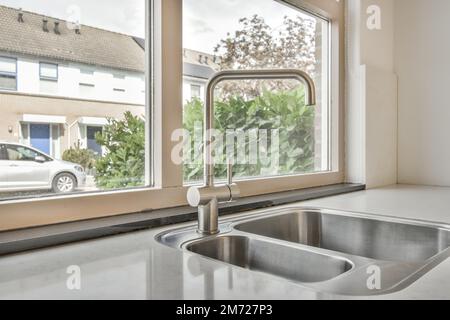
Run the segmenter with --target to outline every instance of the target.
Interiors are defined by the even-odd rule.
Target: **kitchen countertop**
[[[157,234],[175,228],[192,225],[192,223],[178,225],[77,243],[0,258],[0,299],[352,299],[348,297],[316,292],[296,283],[214,261],[189,253],[163,246],[154,239]],[[378,189],[358,192],[288,205],[283,207],[293,207],[306,206],[436,222],[450,225],[450,188],[399,185]],[[450,299],[450,260],[449,258],[406,289],[392,294],[372,297],[357,297],[371,299]],[[66,283],[74,279],[68,271],[72,265],[80,268],[81,290],[69,290]]]

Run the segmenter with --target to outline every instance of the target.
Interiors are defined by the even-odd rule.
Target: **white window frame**
[[[146,119],[151,119],[147,124],[146,168],[148,173],[145,181],[152,187],[96,193],[0,202],[0,231],[112,216],[157,209],[187,205],[186,197],[187,187],[183,185],[183,166],[174,164],[171,160],[172,149],[179,143],[171,140],[173,131],[182,127],[183,80],[182,0],[154,0],[153,4],[147,8],[147,20],[152,21],[153,29],[147,28],[146,45],[146,52],[153,52],[147,57],[146,65],[147,83],[151,83],[147,90],[146,104],[153,107],[147,109]],[[335,1],[309,0],[276,0],[304,9],[326,18],[330,21],[330,27],[331,115],[330,125],[332,170],[328,172],[247,180],[239,182],[242,196],[245,197],[336,184],[344,182],[344,131],[343,127],[344,89],[344,33],[344,3]]]
[[[39,72],[40,80],[58,82],[59,78],[59,65],[55,63],[41,62],[39,64]],[[44,76],[42,73],[42,69],[44,65],[56,67],[56,77],[52,77]]]

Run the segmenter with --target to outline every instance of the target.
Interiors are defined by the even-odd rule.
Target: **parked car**
[[[78,188],[84,186],[86,182],[86,174],[84,170],[80,165],[73,163],[55,159],[34,148],[20,144],[14,143],[6,143],[0,142],[0,192],[30,191],[39,190],[51,190],[56,193],[69,193],[74,191]]]

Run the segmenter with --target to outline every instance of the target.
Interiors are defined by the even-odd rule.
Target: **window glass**
[[[0,119],[0,141],[15,147],[9,147],[6,154],[15,161],[32,161],[36,155],[29,147],[56,160],[46,164],[51,171],[64,170],[71,173],[79,179],[76,192],[99,192],[151,186],[151,166],[147,165],[148,135],[146,129],[151,120],[146,102],[148,89],[146,65],[147,60],[145,51],[147,15],[149,0],[112,1],[102,0],[88,2],[83,0],[61,1],[20,0],[21,12],[16,1],[0,0],[0,21],[8,21],[0,26],[0,90],[0,108],[2,112]],[[43,181],[38,185],[34,185],[32,172],[22,184],[28,188],[22,192],[12,183],[0,183],[0,201],[26,197],[59,196],[58,190],[48,190],[44,187],[55,185],[54,181]],[[48,32],[44,32],[44,20],[48,21]],[[55,32],[54,25],[59,20],[59,32]],[[4,90],[17,90],[13,96]],[[113,87],[119,90],[114,95]],[[20,13],[23,19],[18,19]]]
[[[191,85],[191,98],[200,98],[201,94],[201,86],[199,85]]]
[[[34,161],[36,157],[41,156],[43,156],[42,155],[30,149],[24,147],[18,146],[6,145],[6,149],[9,161]]]
[[[4,160],[2,161],[8,160],[7,154],[5,149],[3,145],[0,145],[0,161],[1,161]]]
[[[13,58],[4,57],[0,57],[0,89],[9,90],[16,90],[17,88],[17,81],[16,83],[17,75],[17,60]]]
[[[57,64],[41,63],[40,66],[40,75],[41,79],[52,80],[57,80],[58,78],[58,66]]]
[[[16,90],[16,76],[10,75],[0,74],[0,89],[11,90]]]
[[[0,57],[0,72],[3,73],[16,73],[16,66],[17,60],[14,58]]]
[[[274,0],[241,0],[229,1],[183,0],[184,81],[188,83],[194,78],[205,86],[211,75],[222,70],[299,69],[306,72],[315,82],[317,105],[305,106],[305,86],[297,81],[259,81],[255,80],[226,82],[219,84],[215,93],[215,171],[217,178],[225,178],[228,161],[234,163],[234,176],[240,179],[314,173],[330,171],[329,140],[329,73],[328,22],[301,10]],[[204,96],[193,96],[184,104],[184,126],[187,137],[184,149],[184,179],[186,183],[200,182],[203,177],[202,137]]]

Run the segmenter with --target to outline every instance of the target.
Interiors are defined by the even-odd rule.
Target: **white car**
[[[84,186],[86,182],[86,174],[84,170],[80,165],[73,163],[54,159],[34,148],[20,144],[0,142],[0,192],[32,191],[37,190],[51,190],[56,193],[69,193],[74,191],[78,188]]]

